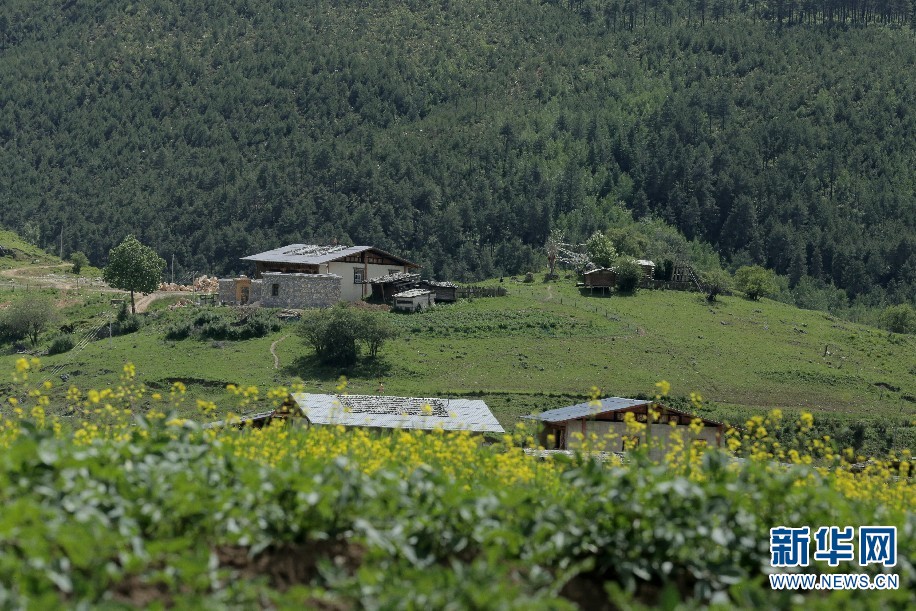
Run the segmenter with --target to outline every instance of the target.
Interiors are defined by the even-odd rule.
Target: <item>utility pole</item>
[[[62,224],[62,226],[60,236],[60,244],[59,257],[62,261],[63,257],[63,237],[64,229]]]
[[[171,284],[174,284],[174,266],[175,256],[173,252],[172,256],[171,265]]]

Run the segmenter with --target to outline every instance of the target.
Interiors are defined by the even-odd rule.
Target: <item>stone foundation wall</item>
[[[235,305],[236,295],[236,285],[237,279],[232,278],[228,279],[218,279],[218,299],[219,303]]]
[[[250,294],[249,303],[255,304],[261,300],[261,293],[263,284],[263,280],[257,279],[251,281]]]
[[[218,302],[229,305],[243,305],[238,301],[239,283],[250,284],[247,304],[258,304],[263,307],[290,308],[298,309],[302,308],[329,307],[341,301],[341,277],[335,274],[313,274],[268,272],[263,275],[262,279],[252,280],[245,278],[219,279]],[[273,295],[275,284],[277,294]]]
[[[341,276],[334,274],[289,274],[273,272],[269,272],[262,275],[259,299],[262,307],[299,308],[330,307],[341,301]]]

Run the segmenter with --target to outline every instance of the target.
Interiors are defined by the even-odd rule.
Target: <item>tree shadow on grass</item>
[[[379,379],[388,377],[392,369],[391,365],[386,359],[378,357],[360,357],[355,364],[348,366],[327,365],[320,362],[315,354],[299,356],[290,365],[283,367],[282,372],[289,376],[297,376],[304,380],[308,379],[324,381],[336,381],[342,376],[357,379]]]

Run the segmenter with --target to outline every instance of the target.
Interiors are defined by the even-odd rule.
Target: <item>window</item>
[[[279,295],[279,284],[272,284],[271,293],[271,295],[275,297]]]
[[[391,275],[396,274],[401,272],[401,270],[397,269],[388,269],[388,274]]]
[[[354,284],[362,284],[364,280],[363,273],[363,268],[359,267],[354,267]]]

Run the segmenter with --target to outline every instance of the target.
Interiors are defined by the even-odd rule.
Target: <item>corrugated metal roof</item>
[[[410,289],[393,295],[394,298],[410,298],[428,295],[431,294],[432,291],[425,289]]]
[[[420,274],[417,273],[401,272],[390,274],[371,279],[368,282],[374,284],[379,283],[383,283],[419,280]]]
[[[407,260],[371,246],[353,246],[293,244],[245,257],[240,260],[259,262],[307,264],[315,265],[339,260],[347,256],[359,254],[365,251],[370,250],[398,261],[402,264],[414,267],[420,267]]]
[[[446,430],[466,430],[474,432],[504,433],[504,430],[483,401],[463,399],[422,399],[399,397],[366,395],[344,396],[320,394],[297,393],[292,396],[306,418],[313,424],[326,425],[338,424],[346,426],[360,426],[378,428],[394,428],[428,430],[439,428]],[[412,406],[418,401],[442,403],[447,416],[435,415],[436,409],[429,415],[417,415]],[[399,412],[399,404],[403,410]]]
[[[547,422],[559,422],[581,418],[652,403],[648,400],[639,400],[615,397],[610,397],[593,402],[588,402],[546,411],[541,413],[522,416],[522,418]]]

